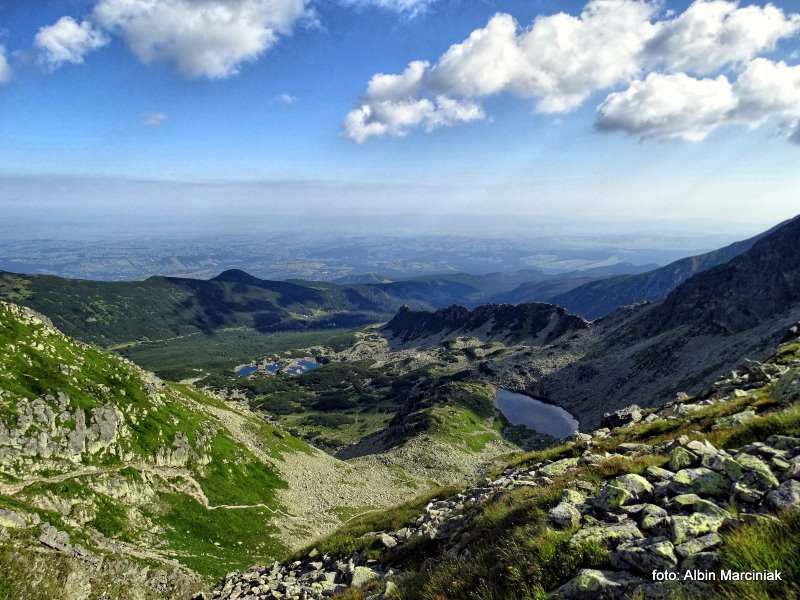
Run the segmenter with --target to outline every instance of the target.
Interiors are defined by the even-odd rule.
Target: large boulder
[[[751,454],[740,452],[735,457],[735,459],[743,469],[742,483],[748,486],[763,490],[773,489],[778,487],[779,481],[770,468],[763,460]]]
[[[670,520],[671,522],[671,537],[674,544],[679,545],[692,538],[698,537],[710,533],[715,533],[722,525],[724,521],[723,517],[714,516],[701,513],[694,513],[688,516],[672,516]]]

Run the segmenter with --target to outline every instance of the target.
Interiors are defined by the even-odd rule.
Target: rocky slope
[[[562,293],[551,296],[548,301],[552,302],[588,319],[596,319],[604,316],[623,306],[643,302],[657,302],[664,299],[674,289],[692,276],[729,261],[750,249],[754,243],[775,229],[775,228],[754,237],[705,254],[685,258],[645,273],[619,276],[586,283]]]
[[[395,317],[384,326],[383,331],[391,341],[397,345],[430,346],[465,336],[478,338],[484,341],[501,341],[509,344],[524,342],[529,345],[541,346],[552,343],[558,339],[588,328],[588,323],[582,319],[568,313],[564,309],[550,304],[533,303],[517,305],[482,305],[471,311],[464,307],[456,305],[433,312],[413,311],[407,307],[402,307]]]
[[[214,599],[303,598],[443,598],[447,599],[545,597],[572,599],[617,598],[672,598],[795,597],[800,590],[796,557],[800,542],[800,358],[800,339],[781,347],[768,363],[749,363],[696,397],[683,396],[658,410],[643,410],[635,405],[605,416],[608,426],[580,435],[558,447],[520,457],[496,477],[452,495],[422,501],[352,525],[317,543],[294,561],[227,575],[209,596]],[[760,583],[721,581],[723,571],[782,571],[783,581]],[[717,580],[687,581],[682,574],[694,570],[717,572]],[[652,571],[676,573],[676,580],[653,580]]]
[[[132,598],[181,598],[231,569],[284,556],[303,540],[328,532],[352,516],[370,508],[393,505],[425,489],[426,484],[398,468],[366,461],[343,463],[267,423],[245,405],[226,402],[189,386],[165,383],[123,359],[75,341],[59,332],[44,318],[26,308],[0,302],[0,586],[0,596],[11,598],[76,598],[97,597]]]

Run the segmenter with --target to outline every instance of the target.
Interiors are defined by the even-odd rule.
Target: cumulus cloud
[[[40,28],[33,41],[40,53],[40,60],[45,64],[53,68],[57,68],[65,63],[82,64],[86,55],[92,51],[109,44],[109,39],[103,32],[99,31],[88,21],[83,21],[79,23],[71,17],[65,16],[52,25]]]
[[[395,136],[405,136],[411,128],[422,127],[428,131],[461,123],[482,119],[485,115],[481,107],[472,102],[457,100],[440,95],[432,100],[425,98],[417,100],[379,100],[364,104],[350,112],[345,119],[344,128],[345,136],[359,143],[363,143],[371,137],[388,135]]]
[[[662,13],[658,0],[590,0],[578,15],[563,13],[538,17],[524,28],[511,15],[499,13],[465,39],[453,45],[434,62],[415,60],[400,74],[378,73],[370,81],[360,106],[346,117],[345,134],[357,141],[380,135],[403,135],[416,126],[424,126],[424,120],[398,128],[380,119],[389,113],[378,104],[395,103],[408,108],[439,96],[470,103],[480,110],[480,99],[499,94],[511,94],[533,101],[535,111],[542,113],[564,113],[576,109],[595,93],[627,87],[624,91],[612,91],[602,106],[598,125],[600,129],[639,131],[643,139],[659,138],[702,139],[729,113],[731,101],[743,106],[739,90],[731,91],[726,70],[742,70],[756,63],[752,59],[774,50],[780,40],[800,33],[800,15],[788,14],[772,5],[741,7],[738,2],[724,0],[696,0],[682,13]],[[676,124],[663,123],[657,128],[652,115],[681,115],[683,120]],[[352,122],[366,125],[353,130]],[[703,104],[694,110],[687,109],[695,103]]]
[[[670,20],[656,23],[657,33],[647,45],[647,59],[656,66],[662,66],[669,71],[708,75],[730,65],[743,64],[762,53],[774,49],[779,40],[795,35],[800,29],[800,15],[788,15],[773,5],[739,7],[738,3],[722,0],[695,1],[685,12]]]
[[[124,37],[134,54],[143,62],[172,61],[187,77],[216,79],[225,78],[237,74],[242,64],[257,59],[272,46],[281,36],[290,34],[297,22],[310,14],[306,0],[100,0],[94,9],[93,19],[108,31],[118,32]]]
[[[633,82],[625,91],[611,94],[598,109],[597,128],[607,131],[622,131],[639,136],[642,140],[653,139],[674,139],[679,138],[691,141],[700,141],[729,117],[737,102],[733,89],[725,75],[715,79],[695,79],[683,73],[673,74],[663,74],[651,73],[643,80]]]
[[[168,116],[166,114],[158,112],[154,112],[145,114],[142,119],[142,124],[147,127],[159,127],[165,123],[168,119]]]
[[[0,85],[4,84],[11,80],[13,73],[11,68],[8,62],[6,54],[6,50],[4,46],[0,44]]]
[[[612,94],[598,107],[597,128],[606,131],[621,131],[645,140],[681,139],[694,142],[701,141],[719,127],[736,124],[755,128],[769,119],[776,119],[781,132],[793,140],[800,125],[800,67],[758,58],[750,62],[732,84],[724,74],[714,79],[699,79],[683,74],[650,74],[643,80],[634,81],[626,90]]]

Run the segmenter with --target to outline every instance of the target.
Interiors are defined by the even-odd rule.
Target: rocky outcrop
[[[384,326],[383,331],[395,344],[430,346],[461,336],[475,337],[485,341],[500,341],[508,343],[525,343],[537,346],[548,345],[565,336],[589,328],[588,322],[555,305],[538,303],[515,305],[482,305],[471,311],[464,307],[455,305],[434,312],[414,311],[405,306]]]

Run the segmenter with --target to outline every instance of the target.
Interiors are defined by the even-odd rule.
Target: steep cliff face
[[[562,337],[589,328],[588,322],[554,305],[538,303],[515,305],[482,305],[471,311],[464,307],[455,305],[433,312],[413,311],[404,306],[382,330],[399,344],[434,345],[459,336],[477,337],[484,341],[500,341],[510,343],[526,343],[539,346],[549,344]]]
[[[685,325],[692,325],[695,331],[730,334],[750,329],[785,313],[800,304],[800,217],[797,217],[756,242],[750,250],[726,263],[691,278],[672,292],[660,305],[656,307],[637,325],[645,335],[651,335]]]
[[[540,379],[541,392],[568,407],[587,423],[595,424],[603,411],[636,401],[650,405],[666,402],[677,391],[696,391],[744,358],[762,359],[800,317],[800,218],[796,218],[775,229],[755,243],[752,248],[729,262],[694,276],[678,287],[661,303],[619,312],[594,323],[594,343],[592,348],[576,361]]]

